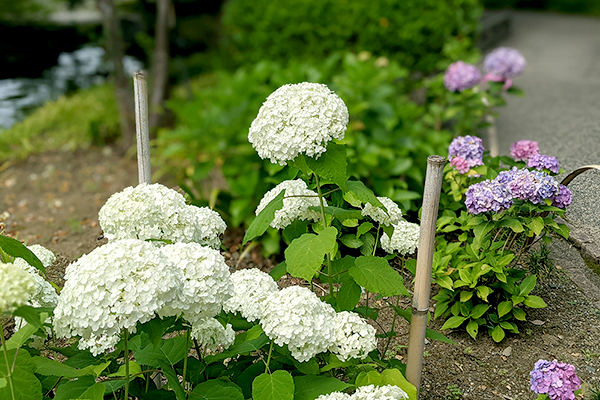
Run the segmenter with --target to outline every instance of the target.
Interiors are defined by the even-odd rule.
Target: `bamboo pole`
[[[486,122],[491,123],[487,130],[488,134],[488,138],[490,151],[490,156],[495,157],[499,156],[499,147],[497,134],[497,130],[493,116],[487,115],[485,118]]]
[[[412,313],[407,360],[406,377],[408,381],[414,385],[419,393],[420,388],[424,346],[430,295],[433,255],[435,247],[434,243],[444,165],[446,161],[445,157],[435,156],[428,157],[422,210],[415,282],[412,306]]]
[[[151,183],[151,168],[150,161],[149,138],[148,115],[148,100],[147,85],[145,80],[143,71],[137,71],[134,75],[135,107],[136,125],[137,151],[138,169],[139,183]]]

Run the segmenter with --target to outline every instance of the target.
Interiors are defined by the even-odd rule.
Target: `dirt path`
[[[547,308],[527,311],[528,322],[519,324],[520,334],[510,335],[500,344],[495,343],[483,331],[475,342],[463,331],[449,332],[448,336],[455,341],[455,346],[434,341],[425,346],[422,398],[436,400],[457,399],[535,399],[536,395],[529,390],[529,372],[538,359],[557,359],[574,364],[580,377],[589,384],[598,385],[600,373],[600,294],[592,281],[598,277],[586,275],[591,287],[584,282],[579,254],[566,243],[555,256],[557,267],[551,275],[540,283],[537,292],[548,304]],[[49,153],[30,157],[27,161],[0,166],[0,224],[4,225],[5,233],[31,244],[38,243],[57,253],[60,261],[51,278],[60,284],[62,268],[74,259],[103,243],[99,238],[101,231],[98,221],[98,211],[111,194],[137,183],[137,166],[134,160],[122,159],[109,150],[92,148],[74,153]],[[394,357],[405,361],[409,326],[401,323],[397,328],[398,335],[391,347]],[[224,254],[232,266],[237,262],[240,232],[224,237],[225,246],[230,250]],[[258,252],[253,252],[245,265],[268,268],[271,261],[262,259]],[[390,326],[392,315],[388,312],[381,312],[380,325]],[[402,299],[402,307],[410,307],[410,299]],[[431,326],[438,329],[441,325],[441,321],[432,321]],[[171,187],[170,182],[161,182]]]

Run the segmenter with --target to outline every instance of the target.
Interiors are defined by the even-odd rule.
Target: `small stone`
[[[510,346],[505,349],[504,350],[502,353],[504,356],[509,357],[511,356],[512,352],[512,346],[511,348]]]
[[[535,325],[540,326],[545,324],[545,321],[538,320],[534,320],[530,322]]]

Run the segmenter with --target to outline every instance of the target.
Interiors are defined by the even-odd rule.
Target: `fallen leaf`
[[[535,325],[540,326],[545,324],[545,321],[538,320],[534,320],[530,322]]]

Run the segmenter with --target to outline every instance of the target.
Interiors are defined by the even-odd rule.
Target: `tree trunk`
[[[153,82],[151,99],[150,104],[150,115],[149,124],[151,128],[156,128],[159,124],[160,118],[162,111],[162,104],[167,95],[168,73],[169,49],[169,13],[171,5],[171,0],[157,0],[157,13],[155,33],[155,48],[153,56]]]
[[[122,134],[121,148],[125,151],[133,145],[135,136],[135,123],[134,114],[132,86],[131,79],[125,75],[123,64],[124,50],[124,46],[120,24],[115,11],[113,0],[96,0],[97,6],[101,12],[106,43],[106,49],[109,57],[114,67],[113,73],[115,84],[115,92],[119,113],[119,117]]]

